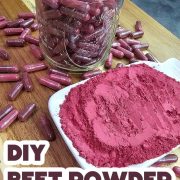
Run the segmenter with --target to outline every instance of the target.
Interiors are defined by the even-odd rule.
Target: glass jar
[[[119,17],[119,11],[122,6],[123,0],[36,0],[37,15],[38,21],[40,25],[40,46],[48,61],[54,66],[63,69],[71,71],[86,71],[91,70],[103,64],[107,58],[113,41]]]

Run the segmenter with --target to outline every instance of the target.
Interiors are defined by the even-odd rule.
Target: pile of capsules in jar
[[[103,59],[107,58],[107,54],[109,50],[112,39],[113,41],[114,32],[117,22],[118,18],[116,15],[116,10],[118,6],[117,0],[80,0],[63,0],[59,1],[41,0],[36,0],[37,8],[37,17],[40,24],[40,38],[41,48],[43,49],[44,53],[52,63],[56,65],[66,69],[74,67],[75,68],[77,67],[84,68],[102,61]]]

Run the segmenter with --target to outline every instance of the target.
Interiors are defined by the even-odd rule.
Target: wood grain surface
[[[174,57],[180,59],[180,40],[176,37],[157,22],[153,19],[131,2],[128,0],[126,0],[122,12],[120,16],[120,23],[125,27],[133,30],[135,21],[138,19],[142,21],[145,32],[145,35],[142,40],[150,43],[150,50],[160,62],[162,62],[169,58]],[[16,101],[12,103],[17,109],[21,109],[27,104],[33,102],[38,105],[38,110],[33,117],[26,122],[22,123],[17,121],[7,129],[4,133],[0,133],[0,139],[3,143],[6,139],[22,141],[20,140],[40,140],[44,138],[39,127],[39,118],[41,113],[44,112],[48,114],[48,99],[54,92],[50,90],[39,85],[37,81],[37,78],[46,74],[46,71],[42,71],[30,75],[33,81],[34,89],[32,93],[23,92],[17,99]],[[72,156],[62,139],[54,125],[55,132],[56,130],[57,140],[50,144],[50,148],[46,156],[46,161],[44,165],[46,167],[73,167],[78,165]],[[30,54],[28,45],[27,47],[21,48],[8,48],[8,50],[11,55],[11,60],[7,62],[0,61],[0,65],[14,65],[16,64],[21,67],[25,64],[39,62]],[[15,19],[18,12],[28,11],[27,7],[22,1],[18,0],[0,0],[0,15],[4,15],[10,19]],[[12,85],[12,83],[2,83],[0,86],[0,109],[8,104],[12,104],[7,99],[7,93]],[[0,47],[5,47],[5,40],[8,38],[4,37],[2,30],[0,33]],[[79,81],[78,75],[72,75],[73,81],[75,82]],[[176,153],[180,156],[180,150],[178,150],[174,153]],[[114,66],[119,61],[115,60],[114,62]],[[179,161],[176,165],[180,165]]]

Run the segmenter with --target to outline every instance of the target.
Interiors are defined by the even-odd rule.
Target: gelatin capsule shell
[[[17,118],[19,111],[15,109],[13,110],[3,118],[0,122],[0,132],[1,132],[8,128]]]
[[[0,82],[15,82],[20,80],[20,75],[18,74],[0,74]]]
[[[23,89],[24,86],[22,82],[18,82],[14,85],[13,86],[10,90],[8,94],[8,98],[10,101],[14,101],[20,94]]]
[[[11,105],[7,105],[7,106],[0,110],[0,121],[8,114],[15,108]]]
[[[50,141],[54,141],[56,138],[56,136],[53,128],[51,124],[49,119],[47,118],[45,114],[43,114],[40,118],[40,126],[43,134],[46,140]]]
[[[38,79],[39,83],[44,86],[56,91],[60,90],[62,87],[58,82],[52,80],[47,77],[42,77]]]
[[[18,67],[16,66],[0,66],[0,73],[18,73],[20,71]]]
[[[25,121],[29,118],[31,117],[29,116],[32,116],[34,112],[35,112],[37,107],[36,108],[36,104],[32,103],[31,103],[27,105],[19,112],[19,113],[18,117],[20,121],[24,122]]]

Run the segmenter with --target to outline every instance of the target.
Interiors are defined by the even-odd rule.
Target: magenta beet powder
[[[116,69],[102,74],[88,81],[84,84],[76,87],[71,90],[64,103],[61,107],[60,115],[61,119],[62,127],[66,134],[72,141],[75,148],[79,151],[80,155],[90,163],[98,167],[123,167],[134,164],[141,163],[145,161],[159,156],[170,151],[173,148],[180,144],[180,83],[158,71],[146,65],[133,65],[135,66]]]

